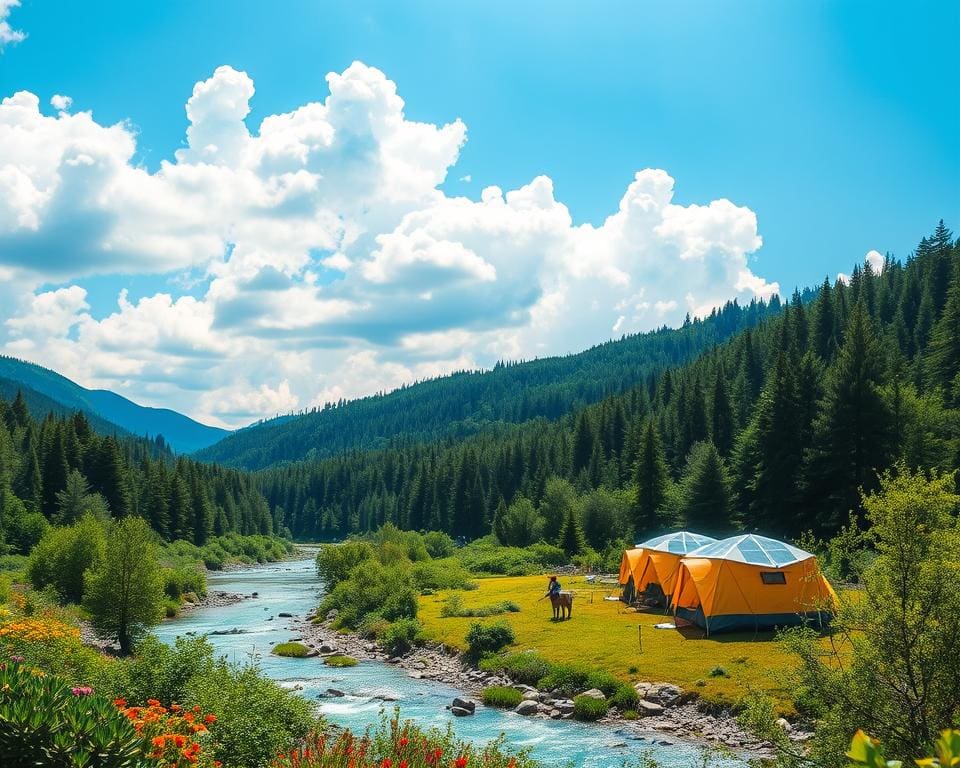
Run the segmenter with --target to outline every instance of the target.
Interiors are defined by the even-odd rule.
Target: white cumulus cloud
[[[26,38],[26,34],[11,27],[8,20],[12,10],[20,5],[20,0],[0,0],[0,53],[7,44],[14,44],[20,42]]]
[[[637,171],[605,221],[577,225],[546,175],[511,190],[489,185],[476,198],[449,195],[440,190],[466,142],[466,126],[457,118],[442,126],[408,120],[397,86],[377,69],[355,61],[346,71],[327,75],[329,95],[248,126],[255,85],[249,74],[224,65],[194,87],[185,107],[186,143],[152,172],[136,163],[137,135],[127,122],[107,126],[60,94],[50,100],[55,116],[41,110],[39,96],[22,90],[0,101],[0,281],[4,298],[0,348],[53,367],[89,385],[113,388],[142,402],[173,407],[218,424],[235,425],[296,407],[391,388],[412,380],[511,358],[575,351],[613,336],[681,322],[685,314],[702,314],[732,298],[768,297],[779,288],[751,270],[749,258],[762,244],[754,212],[724,199],[683,206],[674,202],[674,179],[663,169]],[[156,275],[165,289],[134,299],[122,291],[112,312],[92,311],[83,282],[93,275]]]

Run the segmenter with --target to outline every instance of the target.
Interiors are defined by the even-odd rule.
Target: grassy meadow
[[[551,662],[596,666],[624,679],[669,682],[699,693],[705,701],[720,704],[735,704],[748,689],[764,691],[774,698],[784,714],[792,711],[788,673],[796,662],[768,633],[720,635],[706,639],[700,630],[654,630],[654,624],[672,620],[660,612],[638,613],[618,602],[604,601],[605,596],[619,594],[615,585],[591,585],[582,577],[562,577],[563,588],[576,591],[571,621],[551,622],[552,611],[548,600],[538,600],[545,592],[546,578],[542,576],[480,578],[477,590],[459,592],[466,608],[478,608],[506,600],[517,603],[521,611],[480,620],[486,622],[505,620],[513,627],[517,643],[509,651],[535,650]],[[419,597],[419,616],[428,637],[462,649],[466,647],[465,636],[474,618],[440,616],[449,591]],[[727,676],[716,673],[720,666]],[[638,636],[642,634],[642,651]]]

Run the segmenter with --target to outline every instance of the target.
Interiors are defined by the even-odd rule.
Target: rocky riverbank
[[[404,670],[411,678],[435,680],[459,689],[465,695],[450,705],[455,715],[468,716],[473,713],[473,699],[479,699],[484,688],[491,686],[511,686],[523,691],[523,700],[516,710],[518,714],[542,719],[572,719],[573,701],[556,692],[538,690],[515,682],[504,675],[487,673],[466,663],[457,649],[439,644],[427,644],[401,656],[391,656],[375,643],[355,634],[343,633],[331,628],[331,617],[316,624],[312,616],[294,618],[287,625],[291,632],[290,639],[303,643],[317,656],[347,655],[360,660],[369,660],[395,665]],[[747,751],[759,757],[766,756],[770,745],[758,741],[741,729],[732,713],[709,712],[698,704],[695,695],[669,683],[643,682],[635,685],[640,698],[636,719],[627,719],[614,708],[597,724],[614,729],[624,738],[649,740],[653,744],[668,745],[675,740],[701,743]],[[803,741],[810,735],[781,721],[793,740]],[[587,695],[602,697],[601,691],[586,691]],[[331,690],[329,696],[343,695],[341,691]]]

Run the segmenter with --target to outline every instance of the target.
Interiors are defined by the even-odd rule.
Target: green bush
[[[466,636],[467,647],[467,656],[472,659],[478,660],[489,654],[496,653],[515,641],[514,633],[510,624],[504,621],[498,621],[488,624],[473,622]]]
[[[318,724],[311,702],[293,692],[286,691],[273,681],[264,677],[255,666],[236,666],[220,660],[202,674],[196,675],[187,683],[182,702],[187,705],[199,705],[204,712],[211,712],[218,718],[213,757],[223,763],[224,768],[244,768],[269,765],[278,754],[286,751],[306,737]]]
[[[206,575],[201,571],[195,568],[183,567],[163,568],[161,572],[163,577],[165,594],[172,600],[182,601],[183,597],[188,593],[193,593],[202,597],[207,595],[207,584]]]
[[[572,695],[578,691],[594,688],[601,690],[608,697],[613,695],[621,684],[620,680],[608,672],[598,669],[567,664],[552,664],[548,673],[537,683],[537,687],[546,690],[556,690],[566,695]]]
[[[324,664],[331,667],[338,668],[343,668],[357,666],[359,661],[351,656],[336,654],[324,658]]]
[[[281,643],[274,646],[272,653],[278,656],[287,657],[302,658],[306,657],[311,653],[311,649],[299,642],[287,642]]]
[[[456,551],[456,546],[454,541],[446,532],[432,531],[423,534],[423,543],[430,557],[436,559],[440,559],[450,557],[454,555]]]
[[[552,666],[548,661],[534,651],[525,651],[504,656],[492,656],[480,661],[480,668],[485,671],[493,673],[502,672],[506,674],[514,681],[531,686],[537,687],[541,680],[546,677]]]
[[[355,629],[362,625],[367,614],[377,614],[389,621],[405,618],[415,618],[417,613],[417,594],[408,566],[399,565],[385,566],[375,559],[364,561],[350,571],[349,577],[339,582],[323,599],[319,608],[320,616],[332,609],[338,610],[337,626]]]
[[[431,590],[462,589],[475,589],[476,586],[472,579],[472,574],[455,558],[448,558],[439,560],[427,560],[414,563],[411,570],[414,582],[419,591]]]
[[[608,709],[608,705],[607,701],[583,695],[578,695],[573,700],[573,717],[578,720],[587,721],[595,721],[605,716]]]
[[[415,645],[421,644],[423,640],[422,627],[419,621],[413,618],[405,618],[390,623],[377,637],[379,643],[390,655],[397,656],[406,653]]]
[[[109,698],[97,694],[90,688],[71,688],[58,677],[52,675],[37,677],[25,665],[16,661],[0,666],[0,753],[4,757],[3,768],[33,768],[40,765],[76,768],[131,768],[143,765],[142,741],[128,720],[118,711]]]
[[[485,688],[482,692],[482,700],[485,705],[500,708],[512,709],[519,705],[522,700],[522,693],[517,689],[505,686],[493,686]]]
[[[522,548],[501,546],[493,536],[487,536],[472,542],[458,551],[456,556],[470,572],[477,574],[517,575],[526,575],[540,572],[546,567],[566,563],[566,557],[562,550],[552,545],[540,543]]]
[[[102,563],[106,544],[104,526],[94,517],[87,515],[73,525],[49,529],[31,553],[27,571],[28,578],[35,589],[41,590],[48,586],[52,586],[61,600],[78,604],[83,596],[84,575],[88,570],[97,568]]]
[[[625,683],[620,683],[609,700],[609,705],[616,708],[622,712],[630,710],[635,710],[639,701],[639,695],[632,685]]]
[[[462,596],[456,593],[451,593],[441,608],[440,615],[444,617],[470,617],[481,618],[511,612],[521,611],[519,605],[512,601],[501,601],[490,605],[471,608],[464,608]]]
[[[353,570],[360,564],[375,559],[375,550],[369,543],[362,541],[348,541],[341,544],[328,544],[321,546],[316,557],[316,568],[318,576],[325,584],[328,589],[332,589],[348,578]]]

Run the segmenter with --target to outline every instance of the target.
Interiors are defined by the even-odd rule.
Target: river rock
[[[339,613],[337,609],[332,609],[327,612],[326,617],[327,620],[332,620],[337,617]]]
[[[522,699],[526,701],[540,701],[542,696],[541,692],[534,690],[530,690],[523,693]]]
[[[346,696],[344,692],[338,689],[332,688],[328,688],[326,691],[326,695],[333,697],[337,697],[337,698]]]
[[[451,712],[454,716],[459,717],[471,716],[475,713],[468,709],[462,707],[455,706],[451,707]]]
[[[292,618],[294,614],[287,612],[279,612],[276,616],[283,618]]]
[[[242,634],[246,633],[246,630],[238,628],[232,628],[227,630],[215,630],[209,633],[212,635],[235,635]]]
[[[598,689],[595,688],[585,691],[580,695],[598,700],[606,700],[606,697],[604,693]]]
[[[526,701],[521,701],[514,711],[521,715],[528,716],[536,714],[539,709],[539,705],[536,701],[524,700]]]
[[[319,653],[324,654],[334,654],[337,652],[337,648],[333,645],[325,642],[320,645],[318,649]]]
[[[476,703],[473,701],[459,697],[455,697],[452,702],[452,707],[468,710],[470,714],[473,714],[476,708]]]
[[[781,717],[776,722],[786,734],[792,732],[792,727],[790,723],[786,719]]]
[[[637,703],[636,710],[638,714],[642,716],[661,715],[664,711],[664,707],[657,703],[649,701],[645,699],[640,699]]]

